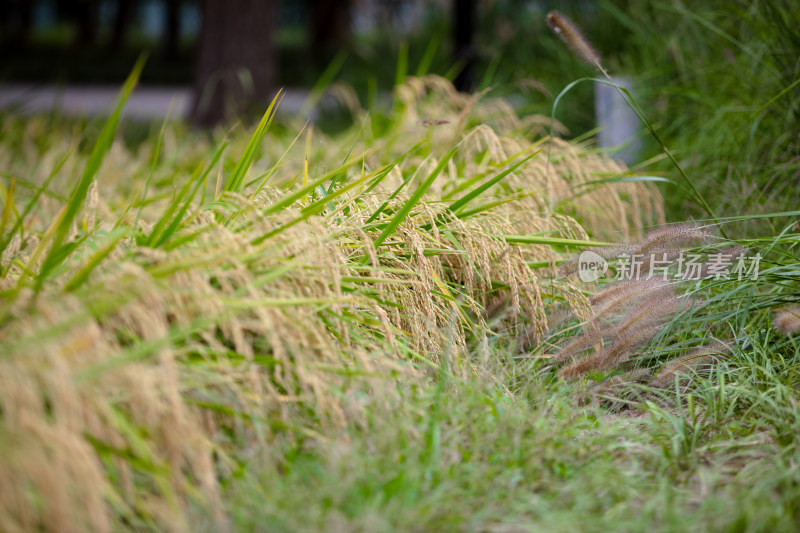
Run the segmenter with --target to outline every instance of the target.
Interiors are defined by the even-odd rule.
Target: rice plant
[[[111,529],[112,523],[176,529],[187,527],[187,501],[211,509],[215,520],[226,521],[219,499],[221,484],[241,466],[248,451],[289,431],[312,435],[366,416],[363,394],[380,404],[395,398],[394,379],[414,382],[442,373],[462,379],[488,371],[476,362],[491,356],[490,339],[513,339],[512,332],[526,327],[540,337],[548,325],[544,302],[560,296],[540,280],[554,268],[564,246],[595,245],[581,224],[612,228],[605,236],[638,236],[645,226],[663,220],[659,193],[646,183],[622,184],[595,195],[569,200],[569,214],[548,211],[549,203],[600,173],[626,171],[603,155],[542,136],[544,122],[516,117],[502,102],[459,95],[440,78],[413,78],[397,88],[396,114],[375,133],[369,115],[357,108],[357,127],[331,139],[309,124],[271,132],[278,95],[251,135],[221,131],[208,140],[165,124],[155,139],[131,154],[115,136],[121,109],[137,78],[138,67],[122,90],[117,108],[96,138],[79,143],[81,130],[8,116],[4,122],[2,158],[5,175],[2,247],[2,431],[8,438],[2,469],[12,489],[0,503],[3,529]],[[509,302],[507,314],[491,324],[483,310],[501,299]],[[583,297],[574,290],[568,301],[578,307]],[[542,148],[551,142],[551,161],[545,161]],[[536,272],[528,263],[550,264]]]

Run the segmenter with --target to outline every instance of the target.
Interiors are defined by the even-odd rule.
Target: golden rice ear
[[[582,59],[591,65],[602,70],[600,56],[583,36],[576,26],[566,17],[557,11],[550,11],[546,17],[546,22],[555,33]]]

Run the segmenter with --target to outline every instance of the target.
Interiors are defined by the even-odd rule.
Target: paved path
[[[0,109],[11,109],[24,114],[47,112],[57,109],[66,115],[96,115],[109,114],[113,109],[120,86],[83,86],[73,85],[61,87],[53,85],[42,85],[18,83],[0,84]],[[187,87],[152,87],[144,86],[136,89],[130,96],[123,113],[125,117],[146,120],[163,120],[172,104],[171,120],[185,118],[192,102],[191,89]],[[279,108],[279,114],[298,113],[309,95],[309,91],[304,89],[288,89]]]

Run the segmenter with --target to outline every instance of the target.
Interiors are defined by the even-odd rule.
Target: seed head
[[[638,306],[633,308],[619,323],[616,328],[615,334],[620,337],[628,336],[630,331],[634,331],[639,328],[662,324],[670,320],[678,313],[684,311],[693,303],[686,299],[675,296],[661,297],[657,298],[652,298]]]
[[[661,331],[660,327],[653,326],[640,329],[622,338],[616,339],[612,345],[602,351],[578,361],[562,369],[558,375],[562,378],[577,378],[593,370],[607,370],[626,361],[630,355],[633,348],[652,339]]]
[[[800,306],[790,306],[777,310],[773,321],[773,325],[777,330],[785,335],[790,336],[800,332]]]
[[[654,277],[653,279],[635,280],[613,285],[591,297],[591,301],[596,316],[611,313],[646,298],[650,300],[667,297],[673,294],[673,289],[669,283]]]
[[[657,229],[649,233],[644,241],[640,246],[636,253],[638,255],[645,255],[655,250],[662,250],[680,242],[693,241],[703,242],[712,236],[709,230],[693,223],[677,224]]]
[[[588,328],[585,333],[574,338],[566,344],[554,355],[554,362],[563,362],[580,352],[592,344],[601,343],[604,335],[603,331],[596,328]]]
[[[730,352],[731,347],[721,342],[699,347],[691,351],[687,354],[671,362],[663,368],[655,378],[650,383],[651,386],[658,388],[664,388],[673,383],[676,376],[682,374],[687,374],[694,370],[705,368],[712,364],[719,356]]]
[[[594,67],[601,69],[601,64],[600,57],[594,49],[583,36],[575,24],[566,17],[557,11],[552,11],[547,14],[546,19],[547,23],[554,32],[582,59]]]

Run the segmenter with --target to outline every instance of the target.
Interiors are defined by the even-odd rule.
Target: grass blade
[[[35,285],[35,291],[39,291],[49,274],[58,264],[57,258],[64,259],[61,253],[61,248],[74,220],[82,206],[90,186],[100,167],[106,154],[110,148],[125,104],[137,83],[144,64],[143,56],[137,62],[122,88],[115,108],[105,124],[95,144],[83,173],[70,198],[69,202],[59,216],[52,238],[50,251],[43,264]]]
[[[407,216],[411,210],[421,199],[450,160],[455,154],[457,147],[454,147],[445,155],[427,178],[417,189],[411,197],[394,216],[375,241],[375,246],[378,246],[386,240]]]
[[[126,228],[125,230],[116,230],[110,233],[106,243],[92,256],[84,267],[79,270],[65,286],[64,291],[71,292],[78,288],[86,281],[93,270],[111,253],[122,238],[130,233]]]
[[[473,200],[516,170],[532,158],[540,153],[541,148],[502,172],[497,175],[483,184],[477,187],[458,200],[454,201],[448,208],[451,212],[455,213],[467,205]]]
[[[258,151],[271,124],[278,106],[283,97],[283,91],[279,90],[275,97],[274,97],[253,134],[232,175],[230,180],[224,189],[228,191],[240,192],[245,176],[255,159]]]
[[[502,238],[509,244],[536,244],[558,246],[593,247],[610,246],[615,246],[618,244],[599,241],[592,241],[534,235],[506,235]]]

